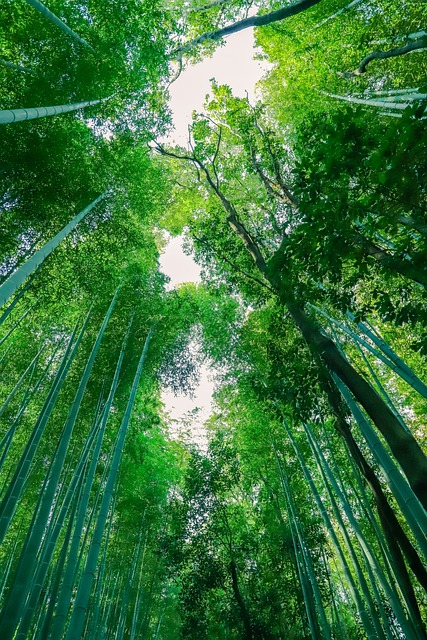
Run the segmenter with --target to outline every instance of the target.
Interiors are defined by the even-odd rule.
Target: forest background
[[[370,638],[419,640],[426,637],[427,546],[426,372],[426,56],[426,2],[304,0],[291,4],[221,0],[205,3],[122,0],[113,3],[22,0],[4,0],[0,17],[1,136],[0,433],[0,629],[4,640],[156,639],[266,640]],[[162,143],[170,129],[169,88],[185,66],[209,56],[226,36],[256,26],[257,55],[272,65],[260,84],[262,99],[253,103],[214,81],[202,113],[194,113],[186,147]],[[207,420],[208,446],[203,452],[186,437],[173,440],[160,398],[161,388],[191,394],[206,363],[217,371],[214,414]],[[187,250],[201,267],[202,282],[169,289],[158,265],[166,234],[184,235]]]

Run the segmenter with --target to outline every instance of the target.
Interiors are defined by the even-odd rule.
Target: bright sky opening
[[[241,97],[248,96],[251,101],[255,101],[255,86],[266,70],[266,65],[253,59],[254,44],[253,29],[248,29],[234,35],[209,58],[196,65],[188,67],[170,87],[171,100],[170,104],[175,129],[169,141],[187,147],[188,135],[188,127],[191,122],[193,111],[201,112],[206,98],[211,91],[211,79],[215,78],[218,84],[227,84],[232,88],[234,95]],[[165,389],[162,393],[162,400],[172,419],[176,422],[171,435],[176,436],[187,429],[189,413],[197,407],[198,411],[191,417],[191,439],[202,449],[207,445],[202,424],[209,416],[214,384],[209,378],[209,371],[207,367],[202,367],[200,383],[193,397],[177,396]],[[200,271],[192,258],[182,252],[182,241],[179,237],[170,239],[160,260],[161,270],[170,278],[169,289],[184,282],[200,282]]]
[[[252,102],[255,98],[255,85],[262,76],[267,68],[266,64],[253,59],[254,45],[253,29],[246,29],[233,35],[225,41],[225,45],[218,48],[213,56],[195,65],[187,67],[176,81],[170,87],[171,100],[170,104],[173,114],[173,122],[176,130],[171,137],[174,142],[185,146],[188,139],[188,126],[191,122],[191,115],[193,111],[201,111],[207,95],[211,92],[211,79],[215,78],[218,84],[227,84],[232,88],[234,95],[241,97],[248,95]]]

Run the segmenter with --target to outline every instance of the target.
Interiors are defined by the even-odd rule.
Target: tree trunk
[[[322,333],[317,325],[294,303],[289,303],[285,296],[283,301],[295,323],[298,327],[312,350],[346,385],[371,418],[386,440],[395,457],[401,466],[414,492],[418,497],[423,506],[427,510],[427,459],[419,445],[411,433],[408,433],[387,405],[371,386],[353,367],[345,358],[331,339]]]
[[[201,43],[205,41],[211,40],[215,41],[220,39],[225,36],[233,34],[250,27],[265,26],[300,13],[319,3],[321,0],[301,0],[293,5],[289,5],[281,9],[259,16],[252,16],[225,27],[212,32],[208,32],[189,42],[172,52],[173,55],[179,56]]]
[[[392,272],[396,272],[403,276],[416,282],[427,289],[427,274],[423,273],[422,268],[417,266],[412,262],[408,260],[402,260],[397,256],[391,255],[375,244],[369,239],[359,233],[354,233],[349,236],[348,241],[362,257],[370,256],[385,269]]]
[[[357,70],[353,72],[353,75],[360,75],[366,72],[368,64],[374,60],[381,59],[386,59],[401,56],[417,50],[427,48],[427,37],[421,37],[420,39],[414,40],[409,40],[404,46],[391,49],[385,52],[377,50],[372,52],[362,59]]]

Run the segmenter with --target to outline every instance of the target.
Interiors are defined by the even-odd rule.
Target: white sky
[[[194,261],[191,256],[184,254],[182,247],[182,237],[170,238],[164,252],[160,257],[159,261],[161,271],[169,277],[170,281],[166,288],[169,290],[174,288],[177,285],[184,282],[200,282],[200,270]]]
[[[247,29],[228,38],[225,46],[219,48],[212,57],[184,70],[181,75],[170,87],[171,100],[170,104],[173,114],[174,132],[171,137],[171,141],[186,147],[188,136],[188,126],[191,122],[192,111],[202,111],[203,105],[211,87],[210,79],[215,78],[218,84],[228,84],[236,96],[245,97],[247,92],[251,101],[255,99],[255,84],[262,76],[266,68],[262,69],[261,62],[253,60],[253,29]],[[163,390],[162,400],[172,419],[177,421],[176,428],[172,429],[172,434],[176,435],[182,430],[186,430],[186,417],[195,407],[199,408],[198,416],[191,420],[193,439],[203,448],[205,441],[201,424],[209,417],[213,388],[213,382],[209,378],[209,370],[204,366],[201,376],[200,383],[193,398],[186,396],[176,396],[172,393]],[[161,270],[170,278],[169,289],[183,282],[200,282],[200,271],[193,259],[182,252],[181,238],[172,238],[160,259]]]
[[[218,48],[213,56],[196,65],[186,68],[178,79],[170,87],[171,100],[170,105],[173,112],[173,120],[176,131],[172,137],[178,144],[185,145],[188,138],[188,126],[191,122],[192,110],[201,111],[207,94],[210,93],[211,86],[210,79],[215,78],[218,84],[228,84],[232,89],[235,96],[245,97],[247,91],[251,102],[255,97],[255,84],[262,76],[267,64],[253,59],[253,50],[254,46],[253,29],[251,28],[229,36],[224,46]]]

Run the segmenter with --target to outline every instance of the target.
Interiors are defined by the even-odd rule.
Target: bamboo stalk
[[[85,569],[81,578],[75,600],[68,631],[64,640],[80,640],[83,630],[98,557],[101,546],[105,525],[109,512],[123,447],[125,438],[131,415],[138,385],[147,353],[153,330],[150,329],[138,364],[124,416],[120,427],[110,471],[104,491],[100,509],[86,563]]]
[[[42,494],[41,504],[35,521],[28,533],[26,542],[14,575],[13,583],[8,595],[0,620],[4,640],[13,640],[21,614],[30,586],[38,554],[57,488],[74,426],[79,413],[82,401],[98,350],[108,322],[112,314],[119,290],[117,290],[103,321],[84,370],[59,441],[56,452],[50,467]]]
[[[21,285],[44,261],[50,254],[77,225],[105,196],[108,191],[105,191],[94,200],[78,214],[57,234],[40,249],[36,252],[0,286],[0,307],[18,290]]]

